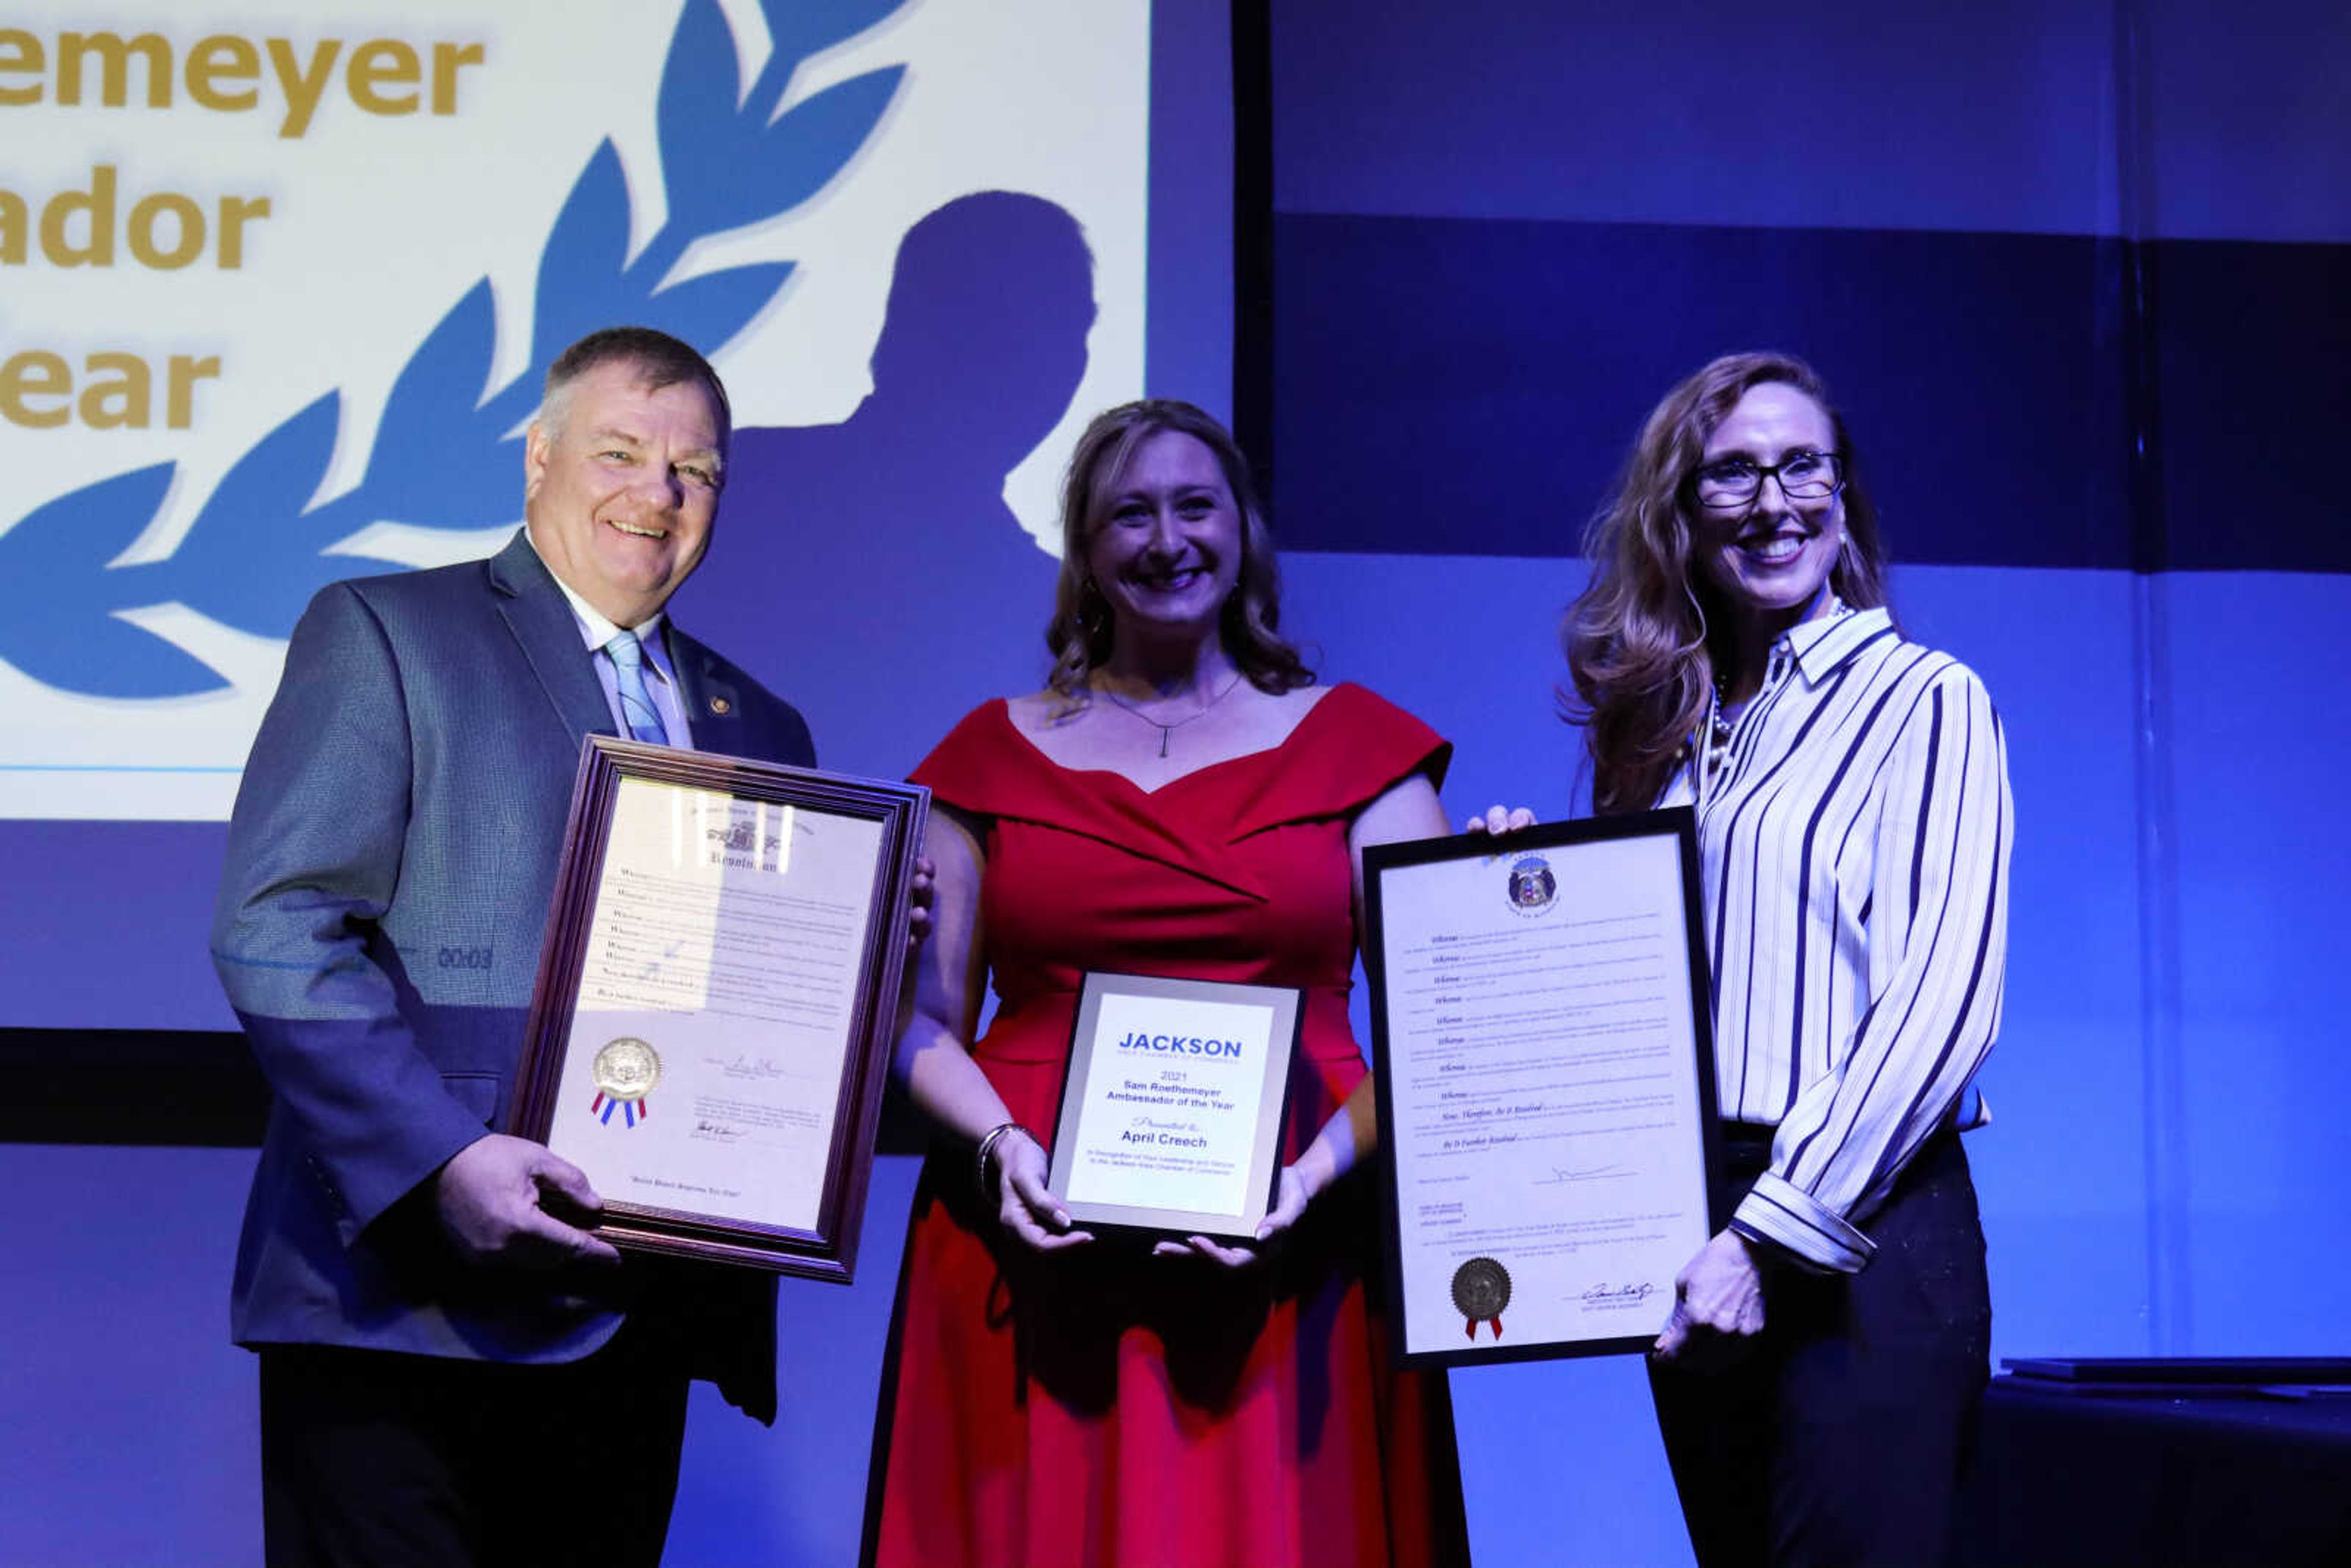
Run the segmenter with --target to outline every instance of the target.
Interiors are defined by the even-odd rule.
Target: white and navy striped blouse
[[[1709,777],[1702,740],[1659,803],[1696,805],[1716,1003],[1715,1044],[1723,1119],[1776,1126],[1771,1166],[1734,1212],[1732,1228],[1825,1270],[1852,1273],[1866,1264],[1875,1246],[1857,1226],[1884,1200],[1907,1160],[1942,1125],[1984,1119],[1969,1083],[1997,1036],[2002,1001],[2011,812],[2001,725],[1980,680],[1956,660],[1905,640],[1882,608],[1805,622],[1775,643],[1761,689],[1735,721],[1727,755]]]

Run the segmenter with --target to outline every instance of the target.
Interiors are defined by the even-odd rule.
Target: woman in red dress
[[[916,1195],[878,1426],[866,1556],[887,1568],[1266,1568],[1467,1563],[1450,1413],[1442,1379],[1395,1372],[1370,1291],[1375,1273],[1369,1184],[1347,1177],[1375,1141],[1373,1089],[1347,1018],[1364,844],[1445,834],[1437,792],[1450,747],[1420,722],[1353,685],[1322,689],[1278,632],[1275,564],[1241,455],[1221,426],[1191,404],[1153,400],[1105,413],[1079,442],[1063,495],[1063,562],[1049,642],[1059,659],[1046,691],[976,709],[915,771],[935,794],[935,919],[895,1071],[942,1134]],[[1078,988],[1088,969],[1301,987],[1305,997],[1276,1203],[1250,1248],[1194,1237],[1144,1252],[1074,1229],[1044,1185]],[[987,977],[999,997],[991,1028],[974,1040]]]

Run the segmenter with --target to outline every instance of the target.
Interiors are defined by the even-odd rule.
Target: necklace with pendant
[[[1172,731],[1204,716],[1224,700],[1241,682],[1243,677],[1237,673],[1227,685],[1197,710],[1178,719],[1163,722],[1106,689],[1095,688],[1097,693],[1115,706],[1160,731],[1160,742],[1157,757],[1167,758]]]

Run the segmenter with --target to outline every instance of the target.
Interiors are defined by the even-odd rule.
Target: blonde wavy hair
[[[1712,434],[1749,390],[1764,383],[1785,383],[1809,397],[1828,414],[1844,466],[1844,544],[1832,568],[1830,585],[1845,605],[1865,609],[1885,604],[1886,563],[1877,520],[1849,434],[1818,374],[1800,359],[1778,352],[1750,352],[1718,358],[1673,388],[1650,414],[1609,499],[1588,525],[1582,548],[1591,565],[1590,581],[1566,612],[1561,634],[1572,685],[1561,693],[1563,716],[1583,727],[1595,813],[1610,814],[1647,809],[1669,781],[1687,742],[1704,720],[1717,666],[1708,627],[1723,621],[1717,591],[1694,559],[1692,478]]]

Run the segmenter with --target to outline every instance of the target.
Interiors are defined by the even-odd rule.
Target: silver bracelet
[[[977,1145],[976,1161],[976,1180],[978,1191],[983,1199],[988,1196],[988,1160],[996,1146],[1007,1134],[1017,1133],[1035,1143],[1039,1142],[1032,1132],[1016,1121],[1007,1121],[993,1127],[980,1138]]]

